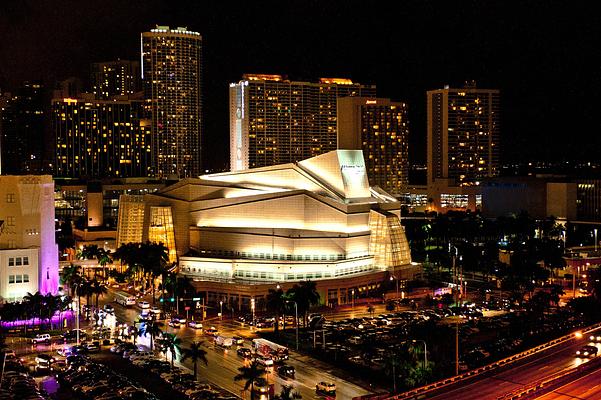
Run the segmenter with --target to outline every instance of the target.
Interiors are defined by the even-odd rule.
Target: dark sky
[[[204,41],[206,157],[212,167],[228,161],[228,141],[227,86],[246,72],[285,74],[294,79],[314,80],[322,76],[349,77],[358,82],[377,84],[379,96],[409,102],[411,130],[410,155],[414,163],[425,160],[425,90],[475,79],[480,87],[499,88],[502,92],[502,146],[504,160],[584,159],[597,161],[601,143],[601,65],[598,61],[601,48],[601,15],[595,1],[398,1],[252,1],[240,2],[199,0],[187,2],[151,0],[111,0],[93,1],[71,0],[2,0],[0,4],[0,86],[10,89],[24,80],[41,79],[47,83],[70,76],[88,77],[90,62],[117,59],[139,59],[140,32],[157,25],[185,26],[202,34]]]

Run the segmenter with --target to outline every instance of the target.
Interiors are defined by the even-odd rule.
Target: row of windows
[[[29,260],[28,256],[23,256],[25,257],[10,257],[8,263],[9,266],[28,266],[29,264]]]
[[[237,252],[225,250],[212,250],[201,250],[201,254],[209,254],[219,256],[233,257],[253,259],[267,259],[280,260],[303,261],[301,260],[310,261],[327,261],[344,260],[344,254],[327,254],[315,255],[305,254],[304,255],[288,254],[255,253],[247,252]]]
[[[26,283],[30,282],[29,281],[29,275],[27,274],[23,274],[25,275],[9,275],[9,284]]]

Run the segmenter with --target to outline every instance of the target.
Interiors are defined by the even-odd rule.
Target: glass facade
[[[172,211],[170,206],[161,207],[157,206],[152,206],[150,209],[150,223],[148,231],[148,241],[155,243],[162,243],[168,248],[169,262],[177,262],[177,258],[173,222]]]
[[[403,228],[397,215],[390,212],[370,210],[369,223],[371,233],[369,245],[369,252],[374,258],[374,263],[376,267],[382,270],[392,269],[404,265],[411,263],[410,249]]]

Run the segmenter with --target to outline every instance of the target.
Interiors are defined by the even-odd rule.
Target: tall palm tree
[[[307,326],[307,315],[310,308],[319,304],[320,300],[320,295],[316,288],[316,282],[308,280],[306,281],[302,281],[295,285],[289,290],[289,294],[292,298],[297,303],[298,313],[303,316],[304,326]]]
[[[265,378],[265,369],[255,360],[247,366],[243,366],[237,369],[239,372],[234,378],[235,381],[244,381],[244,390],[248,390],[250,387],[251,393],[250,399],[255,400],[255,386],[264,386],[267,382]]]
[[[281,313],[284,309],[286,305],[286,301],[285,294],[282,289],[269,289],[268,294],[266,298],[266,302],[267,310],[275,314],[274,333],[278,334],[279,326],[279,317]],[[285,327],[285,320],[284,322],[284,329]]]
[[[273,400],[285,400],[302,399],[301,393],[297,392],[293,392],[294,388],[290,385],[283,385],[280,394],[276,395]]]
[[[42,317],[42,310],[44,302],[44,297],[39,291],[32,295],[29,291],[23,298],[23,301],[28,311],[28,314],[33,316],[35,321],[36,315],[39,321]]]
[[[169,350],[171,353],[171,365],[173,368],[176,352],[180,354],[181,348],[181,340],[175,334],[167,333],[163,333],[162,342],[165,346],[165,350]]]
[[[63,285],[67,285],[69,288],[71,296],[73,296],[74,287],[76,283],[77,283],[82,279],[81,274],[81,266],[71,264],[70,266],[64,267],[62,271],[61,282]]]
[[[90,282],[90,288],[91,294],[95,295],[96,297],[95,305],[97,309],[98,308],[99,298],[100,296],[104,296],[107,292],[107,290],[106,286],[95,278]]]
[[[140,330],[134,325],[129,328],[129,334],[132,340],[134,345],[136,345],[137,337],[140,336]]]
[[[154,341],[156,337],[161,336],[163,332],[160,328],[163,325],[159,322],[151,320],[140,320],[141,324],[139,331],[139,336],[150,336],[150,345],[151,351],[154,350]]]
[[[110,250],[107,250],[100,248],[97,254],[97,258],[98,264],[102,267],[104,279],[107,280],[108,278],[107,270],[106,269],[106,265],[112,263],[111,254]]]
[[[208,361],[206,357],[207,352],[200,347],[204,345],[204,341],[200,341],[196,342],[192,342],[190,347],[183,349],[183,356],[182,361],[183,361],[189,358],[193,362],[194,370],[194,378],[197,379],[197,363],[200,361],[207,365],[208,365]]]

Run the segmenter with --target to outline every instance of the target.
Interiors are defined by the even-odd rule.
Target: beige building
[[[55,240],[54,211],[54,184],[51,176],[47,175],[34,176],[30,175],[20,176],[4,176],[0,177],[0,301],[18,301],[29,292],[56,293],[58,288],[58,252]]]
[[[428,185],[438,179],[449,179],[459,186],[478,185],[483,179],[496,176],[499,172],[500,137],[499,126],[499,90],[477,88],[472,81],[463,88],[449,88],[427,91],[427,141]]]
[[[369,181],[372,186],[378,186],[396,196],[400,194],[402,190],[408,183],[409,164],[408,151],[409,124],[406,104],[401,102],[394,102],[389,99],[360,97],[345,97],[338,99],[337,112],[337,135],[338,149],[354,149],[363,151]]]
[[[324,302],[335,304],[351,302],[350,292],[359,297],[375,289],[392,274],[400,279],[410,279],[417,269],[411,262],[409,246],[399,221],[400,205],[396,199],[382,190],[369,186],[362,152],[357,150],[337,150],[296,163],[204,176],[199,179],[186,179],[144,197],[144,222],[132,221],[135,227],[120,225],[120,229],[142,229],[143,240],[162,241],[177,257],[180,273],[192,278],[198,290],[205,293],[209,302],[223,300],[236,307],[248,306],[252,298],[263,299],[269,289],[279,284],[285,288],[304,280],[316,281]]]

